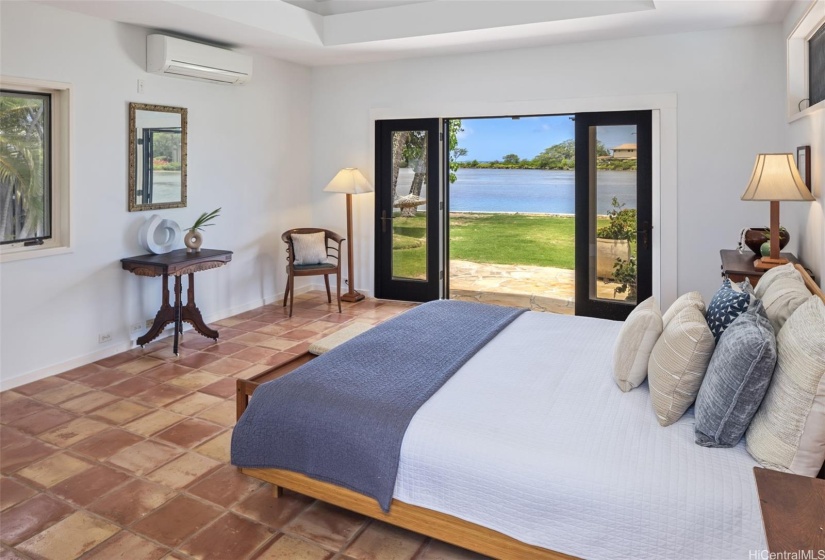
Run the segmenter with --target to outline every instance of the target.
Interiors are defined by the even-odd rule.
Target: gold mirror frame
[[[129,103],[129,173],[128,196],[128,210],[131,212],[175,208],[182,208],[187,206],[187,145],[188,141],[187,122],[188,112],[187,108],[136,103]],[[137,160],[136,137],[136,114],[137,110],[159,112],[176,113],[181,115],[181,200],[177,202],[171,202],[144,204],[138,204],[136,200]]]

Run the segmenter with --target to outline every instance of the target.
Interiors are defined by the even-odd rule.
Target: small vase
[[[199,231],[195,230],[189,230],[186,234],[184,238],[184,242],[187,248],[187,253],[199,253],[202,243],[202,235]]]
[[[771,253],[770,241],[767,241],[762,244],[760,248],[761,256],[764,257],[769,257]]]

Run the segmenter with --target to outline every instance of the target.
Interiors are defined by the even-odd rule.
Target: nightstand
[[[733,282],[742,282],[746,277],[750,278],[751,284],[755,286],[759,278],[767,271],[755,269],[754,262],[757,257],[752,251],[748,250],[742,254],[737,250],[720,250],[722,276],[727,277]],[[781,256],[787,259],[794,264],[803,264],[791,253],[781,253]],[[815,279],[811,273],[812,279]]]
[[[779,558],[822,558],[825,553],[825,480],[755,467],[754,472],[760,503],[764,528],[769,552]],[[810,556],[803,556],[806,552]]]

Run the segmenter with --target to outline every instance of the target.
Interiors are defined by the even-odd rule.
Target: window
[[[0,244],[9,244],[22,242],[28,246],[42,243],[44,239],[51,239],[51,188],[50,165],[51,139],[51,95],[8,90],[1,90],[0,95]]]
[[[809,64],[809,105],[814,105],[825,100],[825,24],[823,24],[808,41],[809,52],[808,56]]]
[[[1,77],[0,82],[0,261],[15,260],[65,252],[69,249],[69,119],[69,85],[23,79]]]

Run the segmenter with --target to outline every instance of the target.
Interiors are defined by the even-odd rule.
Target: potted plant
[[[607,215],[609,223],[597,230],[597,277],[607,280],[615,278],[615,267],[619,260],[629,262],[632,257],[631,244],[637,237],[637,211],[633,209],[626,209],[624,203],[619,203],[617,197],[612,197],[612,208]]]
[[[200,248],[202,244],[202,236],[201,232],[207,227],[215,224],[208,223],[218,217],[221,210],[221,207],[211,212],[201,214],[192,226],[188,228],[187,234],[184,239],[185,244],[189,253],[200,252]]]

